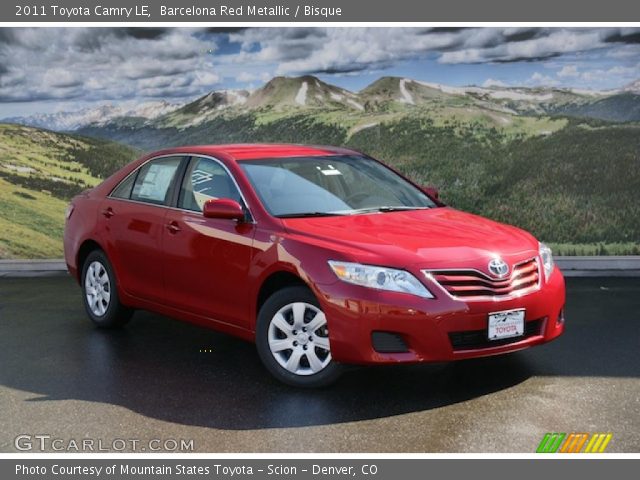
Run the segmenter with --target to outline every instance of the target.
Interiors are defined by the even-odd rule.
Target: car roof
[[[209,145],[189,146],[172,148],[161,152],[156,152],[154,156],[160,154],[187,153],[209,155],[213,156],[222,155],[235,160],[266,159],[307,156],[316,156],[349,155],[358,154],[358,152],[344,148],[328,146],[319,146],[288,144],[224,144],[222,145]]]

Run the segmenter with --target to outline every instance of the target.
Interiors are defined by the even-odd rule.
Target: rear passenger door
[[[164,304],[165,291],[162,279],[162,243],[165,226],[164,218],[174,195],[176,179],[187,158],[180,156],[170,156],[150,160],[124,180],[104,201],[100,210],[108,254],[115,269],[120,286],[130,295],[143,299]]]
[[[164,273],[168,296],[177,308],[229,324],[249,329],[248,314],[249,310],[247,278],[252,252],[255,227],[247,210],[247,222],[239,222],[234,220],[205,218],[202,213],[204,203],[209,199],[229,198],[237,201],[246,208],[244,201],[235,181],[224,165],[215,158],[193,156],[187,168],[181,186],[176,209],[170,209],[165,219],[167,227],[164,231]]]

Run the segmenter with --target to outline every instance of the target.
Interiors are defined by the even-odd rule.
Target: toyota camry
[[[449,361],[513,352],[551,341],[564,331],[565,279],[554,263],[551,250],[526,231],[451,208],[440,201],[436,190],[417,185],[388,166],[363,154],[343,148],[264,144],[182,147],[152,153],[126,166],[99,185],[73,198],[67,210],[64,242],[67,267],[80,284],[86,313],[99,328],[124,326],[135,309],[146,309],[256,342],[257,351],[266,368],[278,379],[294,386],[322,386],[336,380],[344,364],[384,364]]]

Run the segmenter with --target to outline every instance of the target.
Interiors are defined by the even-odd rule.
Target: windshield
[[[388,168],[377,161],[360,156],[316,156],[244,161],[239,162],[268,211],[274,216],[283,217],[337,215],[345,215],[378,211],[388,211],[418,209],[436,207],[435,203],[424,193]]]

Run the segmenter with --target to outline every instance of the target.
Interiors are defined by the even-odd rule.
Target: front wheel
[[[287,287],[273,294],[263,305],[258,316],[256,338],[258,352],[262,361],[268,370],[279,380],[290,385],[300,387],[316,387],[325,386],[335,381],[340,374],[340,366],[332,360],[329,340],[327,320],[317,300],[310,290],[304,287]]]
[[[81,286],[82,285],[84,305],[87,313],[93,323],[102,328],[113,328],[122,326],[128,322],[132,314],[132,310],[121,304],[118,296],[116,280],[113,270],[105,254],[100,250],[95,250],[88,255],[83,265]]]

